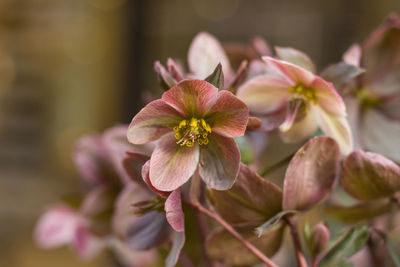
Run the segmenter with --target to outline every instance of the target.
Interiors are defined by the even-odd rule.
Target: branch
[[[285,217],[283,218],[287,225],[289,226],[291,235],[293,242],[295,252],[297,263],[299,267],[307,267],[308,265],[304,255],[302,251],[300,243],[296,226],[291,222],[290,218]]]

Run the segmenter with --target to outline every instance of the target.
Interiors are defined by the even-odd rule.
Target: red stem
[[[207,209],[206,208],[199,204],[195,204],[184,202],[187,204],[198,210],[200,212],[204,214],[218,222],[222,226],[231,234],[236,238],[251,252],[256,256],[269,267],[279,267],[274,263],[257,248],[252,244],[243,238],[232,226],[216,213]]]
[[[290,218],[283,217],[284,221],[286,222],[290,229],[290,231],[292,238],[295,252],[297,263],[299,267],[308,267],[308,265],[304,255],[302,251],[300,242],[298,236],[296,225],[291,222]]]

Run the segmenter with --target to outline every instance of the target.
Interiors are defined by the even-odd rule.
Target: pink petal
[[[204,182],[213,189],[220,190],[226,190],[231,188],[239,172],[240,160],[240,153],[237,144],[233,138],[228,138],[214,133],[209,136],[209,144],[201,147],[200,154],[200,160],[199,173]]]
[[[333,115],[327,112],[323,109],[317,106],[313,106],[313,111],[317,120],[318,124],[324,133],[329,136],[335,139],[339,145],[342,154],[346,155],[353,151],[353,142],[352,135],[349,124],[345,116],[341,116]]]
[[[212,131],[218,133],[227,137],[233,137],[242,136],[245,132],[248,120],[249,114],[248,116],[249,111],[245,103],[240,100],[230,92],[224,90],[220,92],[219,91],[216,101],[214,105],[209,112],[205,117],[205,121],[210,124]]]
[[[143,184],[142,174],[142,170],[143,166],[150,158],[151,157],[147,155],[133,150],[127,152],[125,157],[122,161],[123,166],[129,178],[129,181],[132,182],[139,184]]]
[[[217,95],[218,89],[211,84],[205,81],[199,80],[184,80],[164,93],[161,99],[169,104],[179,111],[187,118],[191,116],[196,116],[200,117],[204,114],[210,109],[214,102]]]
[[[152,141],[156,140],[169,131],[171,131],[174,126],[178,125],[182,118],[181,114],[172,107],[160,99],[153,101],[144,107],[133,119],[128,129],[127,136],[130,143],[137,144],[143,144]]]
[[[295,122],[288,131],[282,132],[283,131],[280,132],[282,140],[287,143],[297,143],[303,141],[314,134],[318,128],[318,126],[314,115],[312,111],[311,110],[306,113],[305,117],[300,120]]]
[[[123,182],[125,183],[129,182],[130,178],[127,173],[123,165],[123,161],[128,151],[134,149],[134,146],[127,141],[126,134],[128,129],[128,125],[120,125],[109,128],[105,131],[102,137],[103,145],[107,151],[109,157],[115,171]],[[137,152],[132,152],[133,154],[137,153],[136,160],[140,161],[139,157],[145,157],[147,156],[143,153],[136,151]],[[146,161],[142,160],[142,164]]]
[[[159,80],[163,80],[166,84],[169,88],[173,87],[177,82],[176,78],[171,75],[169,71],[166,70],[162,64],[158,61],[157,60],[154,64],[154,70],[158,73],[159,77]],[[160,78],[161,76],[161,79]]]
[[[295,85],[301,83],[307,86],[314,80],[315,75],[309,71],[305,69],[291,63],[284,61],[275,59],[271,57],[262,57],[263,60],[272,66],[273,66],[289,79],[292,83],[292,85]]]
[[[170,73],[177,82],[181,81],[183,79],[182,76],[183,76],[181,71],[178,65],[173,59],[169,58],[167,60],[167,65],[169,73]]]
[[[343,57],[343,61],[348,64],[351,65],[358,67],[360,66],[361,54],[361,49],[360,45],[356,44],[354,44],[344,53]]]
[[[94,135],[92,136],[87,136],[80,139],[77,143],[75,150],[74,157],[74,161],[80,175],[84,178],[87,183],[92,184],[99,184],[103,183],[108,180],[106,176],[105,170],[111,167],[108,161],[108,156],[106,151],[103,145],[101,136]]]
[[[180,254],[185,242],[185,232],[174,232],[172,246],[168,255],[165,261],[165,267],[173,267],[177,264]]]
[[[320,77],[316,77],[310,86],[312,88],[316,90],[316,93],[318,104],[326,110],[335,115],[342,116],[346,116],[346,110],[344,102],[340,95],[337,92],[333,86],[333,84],[327,82]]]
[[[169,196],[169,192],[160,191],[153,186],[150,180],[150,160],[148,160],[144,165],[142,169],[142,174],[143,180],[149,189],[154,193],[166,198]]]
[[[221,63],[225,79],[225,83],[226,85],[233,75],[233,72],[228,58],[223,48],[219,42],[215,37],[210,34],[205,32],[201,32],[194,38],[188,52],[188,62],[190,71],[193,72],[196,78],[203,79],[205,78],[213,72],[218,63]]]
[[[64,205],[56,205],[51,207],[42,215],[37,224],[35,228],[34,236],[35,240],[41,247],[46,248],[51,248],[69,244],[71,243],[74,237],[76,229],[83,223],[83,220],[76,211],[69,207]]]
[[[90,233],[88,228],[84,226],[79,226],[76,230],[74,238],[72,242],[72,247],[76,252],[82,259],[90,259],[92,258],[99,253],[102,249],[106,247],[106,241],[105,239],[101,239],[95,236],[91,233]]]
[[[288,131],[299,117],[299,116],[303,116],[304,112],[307,112],[307,103],[302,99],[295,99],[290,101],[287,105],[286,112],[286,117],[285,119],[279,127],[280,132],[284,132]]]
[[[273,112],[280,109],[286,102],[290,94],[289,91],[291,84],[283,79],[264,75],[260,76],[257,76],[249,80],[238,88],[237,96],[245,102],[249,108],[251,112],[262,114],[269,113]]]
[[[313,73],[317,72],[316,71],[316,68],[313,62],[308,55],[303,52],[293,48],[289,47],[275,47],[276,53],[279,58],[279,59],[292,63],[305,69]]]
[[[165,206],[166,218],[168,222],[175,231],[179,232],[183,232],[184,230],[184,214],[182,209],[181,198],[181,193],[179,187],[178,189],[172,192],[171,193],[167,199],[165,203]]]
[[[173,133],[170,133],[161,138],[156,148],[151,157],[150,164],[150,181],[156,189],[163,191],[172,191],[178,188],[182,185],[192,176],[196,169],[199,161],[199,148],[196,144],[192,147],[181,146],[177,144]]]
[[[150,200],[154,195],[150,191],[146,190],[142,187],[135,183],[131,183],[126,185],[119,195],[115,203],[114,213],[111,221],[112,225],[113,232],[119,239],[125,240],[129,226],[135,223],[140,217],[134,213],[134,209],[132,205],[139,202],[144,201]]]

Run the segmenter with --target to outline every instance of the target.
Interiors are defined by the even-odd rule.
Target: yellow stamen
[[[193,147],[194,145],[195,144],[191,141],[187,141],[186,144],[187,147]]]
[[[180,129],[186,126],[187,122],[186,120],[182,120],[179,124],[179,129]]]
[[[177,144],[188,147],[193,147],[196,142],[200,145],[205,145],[209,143],[208,136],[212,131],[210,125],[203,119],[198,119],[193,117],[189,120],[183,120],[176,126],[172,128],[175,132],[175,139],[177,140]]]
[[[193,117],[190,121],[190,126],[193,127],[197,127],[198,125],[197,120],[194,118]]]
[[[178,131],[175,135],[176,140],[178,140],[182,138],[182,136]]]
[[[317,104],[318,100],[317,98],[315,89],[306,86],[300,83],[290,88],[289,91],[291,93],[301,97],[308,101],[310,101],[315,104]]]

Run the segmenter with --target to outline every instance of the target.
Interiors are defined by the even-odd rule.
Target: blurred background
[[[149,90],[160,93],[153,70],[153,61],[158,60],[164,63],[168,57],[179,58],[184,62],[192,38],[200,31],[209,31],[224,43],[237,42],[246,42],[255,35],[263,36],[271,45],[292,46],[308,53],[315,61],[320,69],[327,64],[340,60],[342,53],[354,42],[361,42],[391,12],[400,12],[400,0],[352,0],[312,1],[266,0],[87,0],[0,0],[0,259],[0,266],[10,267],[85,266],[111,266],[104,258],[100,257],[91,262],[79,262],[68,248],[45,251],[36,247],[32,240],[32,232],[35,222],[45,206],[58,200],[61,195],[77,191],[79,181],[71,159],[76,140],[84,134],[99,132],[117,123],[128,123],[141,106],[142,92]]]

